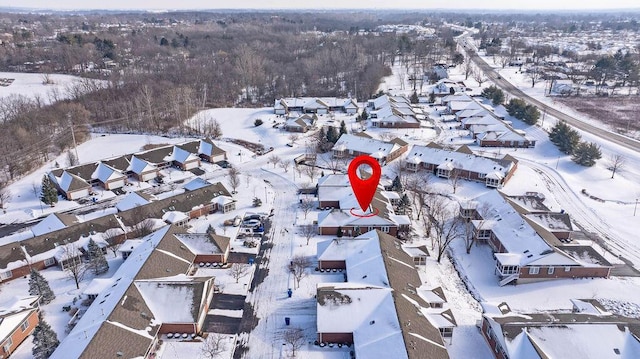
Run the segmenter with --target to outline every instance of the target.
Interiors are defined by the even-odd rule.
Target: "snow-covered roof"
[[[484,174],[487,175],[491,174],[495,176],[498,175],[504,177],[515,168],[515,163],[506,159],[495,159],[462,152],[440,149],[428,146],[414,145],[410,151],[408,151],[407,162],[416,164],[419,163],[431,164],[441,168],[450,170],[454,168],[461,170]]]
[[[300,97],[296,98],[284,98],[275,100],[274,109],[280,109],[296,107],[301,107],[305,109],[315,109],[321,107],[339,107],[350,108],[357,107],[357,103],[353,99],[349,98],[321,97],[322,98],[308,97]]]
[[[53,213],[48,216],[38,223],[31,228],[32,233],[36,236],[42,235],[48,233],[59,230],[80,222],[76,216],[72,215],[57,213]]]
[[[348,150],[362,153],[373,154],[377,153],[386,156],[402,147],[395,143],[387,142],[350,134],[343,134],[338,140],[332,149],[341,151]]]
[[[66,338],[60,344],[49,359],[63,359],[80,357],[109,315],[120,303],[126,291],[157,245],[168,232],[171,227],[166,225],[165,227],[143,238],[144,244],[137,247],[132,254],[130,260],[125,260],[113,276],[114,283],[109,291],[103,291],[89,308]],[[129,330],[130,335],[147,338],[150,344],[152,338],[150,331]]]
[[[212,236],[208,234],[202,234],[176,234],[176,238],[178,238],[189,250],[195,254],[216,254],[221,253],[227,248],[220,248]],[[217,237],[225,239],[227,241],[230,240],[226,237],[219,236]]]
[[[129,192],[116,204],[116,208],[121,212],[126,211],[139,206],[145,205],[151,202],[151,201],[144,197],[140,194],[136,192]]]
[[[78,190],[91,187],[86,181],[78,176],[72,174],[66,171],[63,171],[62,175],[58,178],[55,179],[62,190],[67,192],[75,190]]]
[[[127,239],[118,247],[118,251],[121,252],[132,252],[133,250],[144,242],[144,240],[140,239]]]
[[[107,288],[112,286],[115,282],[115,278],[111,277],[112,278],[94,278],[90,283],[83,291],[82,293],[86,295],[98,295]]]
[[[209,182],[199,177],[196,177],[184,185],[183,188],[188,191],[193,191],[197,189],[203,188],[211,185],[212,183]]]
[[[540,259],[554,252],[551,248],[505,199],[499,191],[493,190],[473,199],[479,203],[486,203],[487,209],[484,220],[476,220],[472,221],[474,227],[482,229],[491,229],[497,239],[501,242],[507,253],[511,254],[511,256],[502,255],[499,260],[504,260],[510,263],[517,258],[513,255],[520,255],[520,261],[518,265],[523,266]]]
[[[91,178],[100,180],[102,183],[106,183],[110,181],[125,179],[127,175],[125,175],[116,169],[102,162],[99,162],[97,167],[91,176]]]
[[[561,326],[550,326],[532,327],[528,328],[527,333],[530,340],[550,358],[576,359],[587,358],[619,358],[620,356],[615,353],[614,349],[618,349],[620,353],[625,346],[627,338],[626,331],[620,330],[617,325],[601,324],[570,324],[566,323]],[[513,341],[506,341],[511,353]],[[509,356],[511,358],[520,359],[520,357]]]
[[[193,285],[195,282],[193,277],[188,277],[184,274],[179,274],[171,277],[145,280],[136,280],[134,284],[144,299],[145,303],[149,308],[156,319],[163,323],[190,323],[197,322],[197,316],[198,310],[193,306],[201,304],[196,301],[196,293]]]
[[[369,217],[361,217],[352,215],[349,210],[342,211],[333,209],[334,210],[327,210],[323,211],[318,214],[318,225],[321,227],[355,226],[386,226],[395,224],[391,221],[383,218],[378,215],[374,215]]]
[[[0,318],[0,341],[4,341],[8,337],[16,330],[21,323],[25,321],[30,314],[37,309],[33,308],[34,309],[20,311],[14,314],[9,314]]]
[[[353,333],[354,347],[358,357],[369,358],[408,358],[402,333],[397,316],[391,289],[372,286],[359,286],[348,283],[334,283],[318,286],[317,308],[318,312],[317,321],[317,329],[319,333]]]
[[[328,174],[318,179],[318,188],[327,187],[349,187],[350,185],[348,175],[344,174]]]
[[[185,221],[189,219],[189,216],[183,212],[175,211],[169,211],[165,213],[164,213],[162,217],[162,220],[168,223],[179,223]]]
[[[170,154],[163,159],[166,161],[175,161],[182,164],[198,160],[199,158],[198,156],[177,146],[174,146]]]
[[[144,160],[139,158],[134,155],[135,156],[132,156],[130,161],[130,165],[127,169],[133,172],[133,173],[140,174],[157,170],[156,166]]]

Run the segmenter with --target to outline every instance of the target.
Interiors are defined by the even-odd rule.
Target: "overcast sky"
[[[531,10],[546,9],[550,10],[567,9],[579,9],[583,10],[598,9],[610,9],[631,8],[640,9],[640,0],[536,0],[532,1],[512,0],[457,0],[453,1],[419,0],[303,0],[232,0],[226,1],[212,0],[99,0],[0,0],[0,6],[7,7],[18,7],[48,9],[145,9],[153,10],[170,9],[318,9],[430,9],[438,8],[455,9],[488,9]]]

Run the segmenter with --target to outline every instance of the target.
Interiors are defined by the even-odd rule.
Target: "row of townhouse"
[[[341,174],[330,174],[319,179],[317,188],[319,207],[325,209],[318,214],[318,234],[323,235],[336,235],[340,230],[344,236],[353,237],[372,230],[379,230],[394,236],[401,236],[409,232],[411,222],[407,215],[395,214],[395,208],[401,199],[396,192],[385,191],[381,186],[376,192],[370,206],[372,211],[370,215],[365,216],[354,214],[354,209],[361,210],[354,194],[347,175]]]
[[[351,346],[357,358],[425,358],[442,359],[449,358],[443,338],[452,338],[456,322],[450,309],[446,308],[446,298],[440,288],[428,288],[423,285],[412,259],[402,248],[399,239],[379,231],[371,231],[350,239],[339,238],[318,243],[318,268],[344,270],[346,282],[326,283],[318,284],[316,293],[317,325],[317,343],[322,346],[333,343]]]
[[[293,112],[308,114],[327,114],[331,112],[342,112],[348,114],[357,114],[359,110],[359,106],[355,99],[349,98],[321,97],[298,97],[296,98],[286,98],[276,99],[274,103],[274,113],[277,115],[286,115]]]
[[[200,336],[205,329],[204,324],[215,290],[215,278],[210,276],[194,276],[199,259],[198,250],[202,250],[202,243],[190,243],[194,241],[207,241],[194,237],[178,226],[168,225],[141,239],[139,244],[111,278],[100,279],[98,289],[91,293],[94,299],[92,304],[51,356],[52,359],[65,358],[155,358],[162,343],[160,336],[169,333],[182,333]]]
[[[88,243],[91,238],[104,249],[107,245],[116,245],[129,238],[136,237],[145,225],[140,225],[149,221],[153,227],[167,223],[161,219],[169,212],[182,213],[189,220],[222,210],[220,198],[232,198],[229,192],[222,183],[214,183],[167,198],[153,200],[147,203],[141,203],[122,211],[93,219],[84,222],[70,216],[58,214],[52,215],[34,227],[35,231],[29,231],[15,238],[4,238],[6,244],[0,246],[0,282],[8,281],[28,274],[31,268],[39,270],[58,265],[62,271],[70,264],[86,256]],[[233,201],[227,211],[236,206]]]
[[[480,325],[481,333],[496,359],[597,358],[606,359],[634,359],[640,357],[640,320],[607,312],[596,300],[590,299],[582,300],[572,299],[573,311],[562,311],[526,313],[513,312],[506,303],[495,304],[482,303],[483,313]]]
[[[99,186],[107,190],[113,190],[125,186],[129,179],[133,179],[144,182],[156,179],[160,176],[160,170],[172,166],[187,171],[200,167],[202,161],[213,163],[227,159],[226,152],[214,144],[211,139],[207,138],[175,145],[163,146],[150,150],[116,157],[63,169],[56,169],[48,173],[49,178],[63,196],[69,200],[75,200],[91,195],[93,186]]]
[[[591,247],[573,244],[570,237],[573,230],[569,216],[565,213],[540,210],[542,203],[538,203],[538,209],[533,212],[529,211],[529,203],[537,198],[535,195],[509,197],[497,190],[492,190],[470,201],[460,203],[462,217],[469,221],[472,228],[473,239],[478,243],[488,244],[494,252],[495,265],[494,272],[498,277],[499,284],[523,283],[562,278],[609,277],[612,266]]]
[[[431,143],[425,146],[414,145],[405,160],[405,168],[410,171],[416,172],[420,170],[430,171],[435,175],[442,178],[450,178],[454,176],[460,179],[480,182],[484,182],[487,187],[494,188],[500,188],[506,184],[516,171],[518,164],[518,160],[507,154],[500,159],[490,158],[476,155],[465,145],[460,147],[454,151],[448,150],[434,143]]]
[[[453,94],[442,98],[441,101],[446,108],[445,112],[450,115],[455,115],[456,120],[461,122],[463,128],[469,130],[479,146],[484,147],[506,147],[523,148],[535,147],[536,140],[527,136],[523,131],[513,128],[511,124],[498,116],[491,110],[479,103],[472,97],[466,94]]]
[[[345,134],[341,135],[332,148],[332,156],[335,158],[344,158],[355,157],[361,155],[368,155],[375,158],[381,165],[388,163],[398,158],[408,150],[409,144],[400,138],[396,138],[390,141],[377,140],[363,132],[355,134]]]
[[[425,146],[413,145],[409,151],[409,144],[402,140],[397,138],[388,142],[374,139],[363,133],[356,134],[343,134],[336,143],[332,150],[333,157],[340,158],[355,157],[361,155],[368,155],[375,158],[383,165],[388,163],[409,152],[404,161],[404,166],[407,170],[415,172],[421,170],[433,172],[436,176],[444,178],[456,177],[472,181],[484,182],[487,187],[499,188],[505,185],[517,170],[518,160],[508,154],[499,159],[475,155],[467,146],[462,146],[454,151],[448,150],[434,143]]]
[[[420,128],[420,120],[425,118],[420,108],[412,105],[406,96],[390,96],[385,94],[377,98],[368,101],[367,106],[369,110],[369,119],[373,127],[386,128]]]

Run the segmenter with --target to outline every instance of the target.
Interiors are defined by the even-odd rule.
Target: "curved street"
[[[479,56],[475,50],[475,46],[469,40],[468,36],[463,35],[457,38],[457,39],[475,64],[486,74],[487,78],[505,91],[516,97],[520,98],[531,104],[532,104],[543,110],[548,114],[560,120],[565,121],[576,128],[635,151],[640,153],[640,141],[603,129],[580,120],[556,109],[528,95],[503,78],[483,59]]]

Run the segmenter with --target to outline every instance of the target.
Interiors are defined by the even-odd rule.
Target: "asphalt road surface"
[[[522,99],[529,103],[534,105],[548,114],[560,120],[564,120],[573,127],[592,134],[596,136],[635,151],[640,152],[640,141],[615,133],[608,131],[588,123],[583,122],[578,119],[560,111],[528,95],[504,79],[485,61],[478,55],[475,49],[466,36],[462,36],[458,38],[459,43],[464,47],[467,53],[478,67],[485,73],[487,77],[499,87],[512,95]]]

